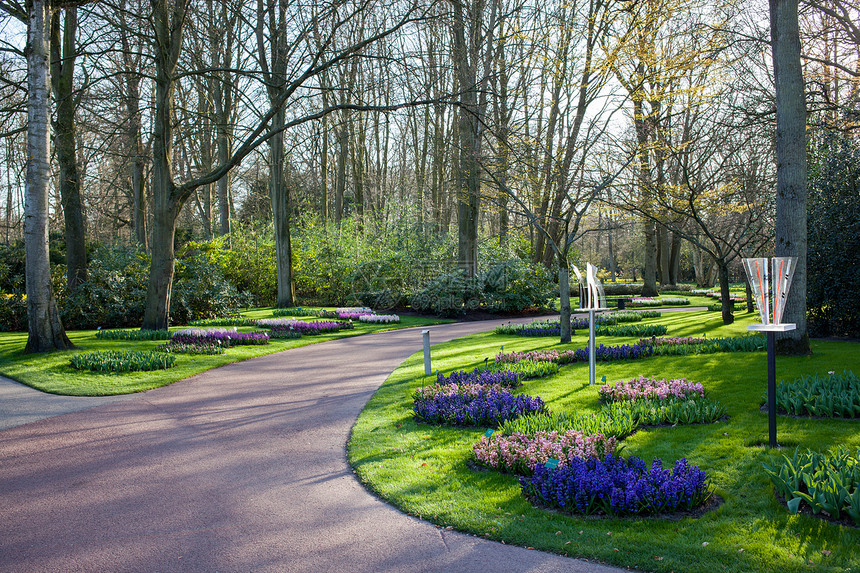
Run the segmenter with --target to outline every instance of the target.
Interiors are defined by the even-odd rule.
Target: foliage
[[[601,434],[589,434],[575,430],[568,430],[561,433],[557,431],[546,432],[540,431],[530,434],[519,434],[505,435],[499,432],[493,433],[490,437],[484,436],[473,447],[473,453],[477,461],[493,469],[519,475],[531,475],[536,464],[544,464],[550,459],[555,459],[562,465],[566,465],[576,458],[600,458],[616,453],[617,441],[613,436],[608,438]]]
[[[677,356],[693,354],[707,354],[721,352],[754,352],[766,350],[766,337],[760,334],[749,334],[743,336],[700,339],[684,337],[641,339],[639,344],[650,344],[653,348],[653,354],[660,356]]]
[[[414,311],[425,313],[431,313],[442,316],[458,316],[469,310],[477,310],[481,303],[481,294],[476,278],[468,278],[463,270],[459,270],[437,276],[429,281],[410,298],[410,305]]]
[[[825,513],[834,519],[840,519],[844,512],[856,525],[860,526],[860,447],[855,450],[841,446],[824,453],[796,449],[792,457],[784,455],[780,461],[772,465],[764,464],[764,469],[771,479],[775,487],[776,494],[784,499],[791,514],[797,514],[802,506],[806,506],[815,514]]]
[[[600,400],[606,402],[629,400],[638,400],[656,398],[664,400],[670,397],[685,399],[693,397],[704,397],[704,389],[700,383],[692,383],[683,378],[670,380],[651,378],[646,378],[641,375],[628,381],[621,381],[611,384],[606,384],[600,388],[599,393]]]
[[[636,430],[636,425],[630,413],[625,411],[609,413],[602,411],[595,413],[573,413],[563,412],[550,414],[546,413],[531,414],[512,420],[507,421],[499,426],[499,433],[509,436],[515,434],[533,435],[538,432],[555,432],[564,433],[568,431],[580,431],[587,435],[595,435],[599,434],[609,437],[614,437],[620,440],[632,434]]]
[[[690,399],[668,398],[664,400],[657,398],[653,399],[615,402],[604,404],[601,409],[611,417],[615,418],[629,416],[636,426],[682,425],[712,423],[724,417],[727,413],[726,409],[722,404],[705,399]]]
[[[61,270],[58,266],[54,272],[60,284],[58,301],[64,326],[68,329],[111,328],[137,326],[142,322],[149,274],[149,256],[133,246],[102,246],[93,251],[89,264],[87,278],[75,291],[68,291]],[[239,308],[249,303],[248,298],[236,290],[222,275],[218,267],[197,253],[187,255],[177,261],[171,300],[170,321],[185,325],[189,320],[237,314]]]
[[[860,250],[860,145],[849,136],[836,132],[825,131],[812,138],[813,144],[810,153],[808,199],[808,258],[807,303],[810,336],[834,335],[860,338],[860,267],[857,263],[857,254]]]
[[[105,330],[99,329],[95,335],[97,339],[112,340],[169,340],[172,336],[168,330],[148,330],[144,329],[136,330]]]
[[[193,320],[188,322],[188,326],[197,327],[234,326],[236,327],[257,326],[257,321],[253,319],[240,317],[226,317],[224,318],[217,318]]]
[[[620,283],[616,284],[603,284],[606,296],[637,296],[641,295],[643,286],[640,284],[633,284]]]
[[[847,371],[842,374],[832,372],[825,376],[813,375],[805,375],[790,382],[782,381],[776,386],[776,404],[778,412],[801,416],[860,418],[860,380],[852,371]]]
[[[666,334],[668,329],[665,325],[659,324],[633,324],[611,325],[607,326],[598,324],[596,328],[595,334],[602,336],[615,336],[638,337],[658,336]]]
[[[22,331],[27,330],[27,309],[25,296],[20,294],[0,294],[0,332],[13,331]]]
[[[416,420],[436,424],[446,424],[464,426],[496,426],[503,421],[534,412],[542,412],[546,409],[541,398],[522,394],[516,395],[498,386],[486,386],[478,384],[449,384],[420,388],[415,391],[413,409]]]
[[[277,308],[273,310],[272,315],[274,317],[309,317],[318,316],[320,310],[316,309],[297,307],[290,307],[286,308]]]
[[[95,372],[108,372],[121,373],[167,369],[175,365],[175,357],[158,352],[150,351],[99,351],[73,355],[69,364],[74,368],[80,370],[87,370]]]
[[[640,458],[632,457],[628,459],[618,456],[609,455],[602,459],[573,459],[570,464],[551,469],[541,465],[535,466],[534,476],[520,478],[521,488],[524,495],[537,504],[586,515],[601,513],[609,515],[646,515],[694,509],[703,505],[710,497],[707,475],[695,465],[690,466],[684,458],[675,462],[673,470],[663,469],[660,458],[655,458],[650,467]]]

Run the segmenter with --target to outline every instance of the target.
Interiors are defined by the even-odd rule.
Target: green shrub
[[[482,307],[490,312],[516,312],[529,308],[542,308],[548,305],[550,298],[557,296],[557,290],[553,285],[551,273],[542,265],[531,265],[520,259],[499,262],[479,274],[476,286],[480,289]]]
[[[632,434],[636,428],[636,424],[629,412],[621,411],[610,413],[603,411],[596,413],[584,413],[580,414],[563,412],[556,414],[532,414],[513,420],[508,420],[499,426],[499,431],[505,435],[510,435],[517,433],[528,435],[533,435],[537,432],[548,432],[557,431],[561,434],[569,430],[581,431],[588,435],[602,434],[608,437],[612,436],[620,440]]]
[[[642,291],[643,286],[640,284],[627,284],[623,283],[615,284],[603,284],[606,296],[611,296],[615,297],[620,296],[640,296]]]
[[[169,340],[172,334],[167,330],[148,330],[144,329],[134,330],[105,330],[99,329],[96,334],[96,339],[115,340]]]
[[[860,144],[852,136],[835,131],[816,130],[810,133],[809,151],[808,260],[807,303],[810,336],[837,336],[860,337],[860,267],[857,263],[857,255],[860,250],[860,157]]]
[[[468,310],[475,310],[479,308],[481,303],[481,297],[476,278],[468,278],[463,270],[458,270],[453,272],[440,275],[431,280],[412,296],[410,300],[410,305],[416,312],[429,313],[444,316],[455,316],[463,314]]]
[[[288,308],[278,308],[273,310],[272,315],[274,317],[310,317],[319,316],[321,310],[317,309],[308,309],[300,307],[290,307]]]
[[[508,370],[517,373],[519,380],[527,380],[541,378],[553,375],[559,371],[559,365],[554,362],[527,359],[512,363],[491,363],[480,369],[494,372],[504,370]]]
[[[726,415],[726,408],[719,403],[705,399],[681,399],[672,397],[664,400],[658,398],[645,400],[628,400],[617,402],[605,403],[602,407],[603,412],[613,418],[624,416],[629,416],[635,425],[653,426],[666,424],[675,425],[682,425],[714,422]]]
[[[778,412],[801,416],[806,415],[820,417],[860,418],[860,380],[852,371],[847,371],[842,374],[831,373],[826,376],[803,376],[791,382],[781,381],[776,388],[776,403]]]
[[[188,326],[199,327],[234,326],[257,326],[257,321],[258,320],[240,317],[229,317],[225,318],[217,318],[193,320],[188,322]]]
[[[773,465],[763,464],[764,469],[774,484],[776,494],[785,500],[790,513],[796,514],[804,504],[815,514],[826,512],[831,518],[840,519],[844,514],[860,527],[860,447],[853,451],[846,447],[840,446],[835,450],[831,450],[826,453],[796,450],[791,458],[784,454],[781,460]]]
[[[0,294],[0,332],[9,331],[26,331],[28,322],[27,317],[27,313],[26,300],[23,295],[17,294]]]
[[[98,351],[74,355],[70,360],[71,366],[79,370],[87,370],[97,372],[111,372],[120,373],[166,369],[175,366],[175,357],[164,353],[152,351]]]
[[[617,336],[640,337],[662,336],[666,334],[668,329],[665,325],[655,324],[636,324],[608,325],[598,324],[596,328],[596,334],[602,336]]]

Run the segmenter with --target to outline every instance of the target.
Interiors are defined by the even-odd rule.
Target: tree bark
[[[569,285],[569,271],[568,262],[559,257],[558,262],[558,276],[560,300],[560,343],[570,343],[572,335],[571,328],[571,305]]]
[[[721,307],[723,324],[728,325],[734,323],[733,307],[733,303],[730,298],[730,291],[728,265],[725,260],[718,261],[721,301]]]
[[[277,286],[277,306],[281,308],[295,306],[294,290],[293,285],[290,227],[290,206],[289,189],[286,181],[283,132],[280,132],[269,140],[270,150],[270,197],[274,222],[274,228],[276,252]],[[273,127],[281,127],[284,122],[284,114],[281,110],[273,120]]]
[[[804,85],[801,63],[798,17],[798,0],[769,0],[771,36],[776,92],[776,109],[777,125],[776,144],[777,166],[776,231],[775,255],[797,257],[797,264],[782,321],[796,324],[796,330],[777,334],[777,352],[791,354],[807,354],[811,352],[808,339],[806,313],[807,251],[807,204],[806,115]]]
[[[66,246],[67,286],[68,290],[75,290],[81,282],[85,281],[87,271],[86,234],[77,157],[76,125],[75,116],[77,102],[74,96],[73,82],[76,53],[77,7],[66,8],[61,31],[61,12],[54,12],[51,28],[51,81],[53,94],[57,103],[55,126],[55,140],[60,179],[59,186],[64,218],[64,234]]]
[[[74,348],[63,329],[51,283],[48,238],[48,218],[50,175],[50,71],[49,67],[51,11],[49,2],[45,0],[31,0],[28,4],[28,39],[26,48],[28,91],[27,162],[24,227],[26,268],[25,273],[25,283],[27,295],[28,337],[24,353],[42,352]]]

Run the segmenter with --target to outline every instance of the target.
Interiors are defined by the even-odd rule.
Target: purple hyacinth
[[[525,414],[546,412],[542,398],[520,394],[516,395],[497,386],[485,386],[473,384],[460,386],[453,384],[416,389],[413,410],[416,419],[427,423],[469,426],[487,426],[496,427],[504,421],[517,418]]]

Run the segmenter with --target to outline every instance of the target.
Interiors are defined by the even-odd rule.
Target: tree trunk
[[[733,304],[730,297],[728,263],[723,259],[718,261],[721,301],[722,319],[725,326],[734,323]]]
[[[791,354],[807,354],[811,352],[808,339],[806,315],[807,249],[807,204],[806,115],[804,85],[801,63],[798,17],[798,0],[769,0],[770,20],[776,94],[777,129],[776,142],[777,168],[776,229],[775,255],[797,257],[797,265],[786,304],[783,322],[796,324],[796,330],[777,334],[777,352]]]
[[[151,262],[146,304],[142,329],[157,330],[167,329],[169,325],[169,315],[175,267],[174,238],[178,213],[176,209],[160,203],[157,194],[153,220],[152,237]],[[158,170],[154,164],[154,172]],[[154,173],[153,177],[158,176]]]
[[[24,229],[26,266],[25,279],[27,297],[28,337],[24,353],[41,352],[74,348],[63,329],[51,284],[48,239],[48,218],[50,175],[50,97],[49,44],[51,16],[50,4],[45,0],[31,0],[28,4],[28,38],[26,52],[28,68],[28,89],[27,162]]]
[[[680,282],[681,242],[681,237],[679,233],[673,232],[672,235],[669,266],[669,284],[676,285]]]
[[[656,226],[655,222],[651,219],[644,220],[644,239],[645,237],[644,252],[643,286],[642,293],[642,297],[652,297],[657,296],[657,249]]]
[[[85,240],[85,227],[78,169],[75,112],[77,107],[73,91],[73,82],[76,52],[77,9],[73,7],[65,10],[62,31],[60,26],[61,12],[54,12],[51,33],[51,84],[57,107],[55,127],[55,140],[60,179],[59,184],[65,226],[64,233],[66,245],[67,289],[74,290],[86,279],[87,259]]]
[[[277,285],[277,306],[281,308],[295,306],[294,291],[293,287],[290,227],[290,206],[289,191],[285,175],[284,139],[282,131],[270,139],[270,197],[274,222],[276,253]],[[276,130],[284,125],[284,114],[281,110],[273,120],[273,126]]]
[[[560,339],[560,343],[570,343],[572,334],[571,331],[571,305],[569,285],[569,271],[568,262],[559,258],[558,267],[558,276],[560,300],[560,328],[561,332]]]

